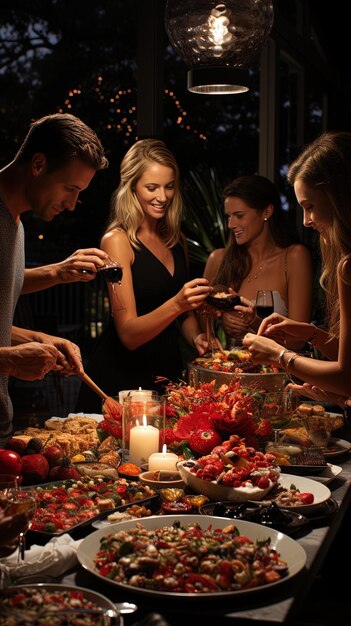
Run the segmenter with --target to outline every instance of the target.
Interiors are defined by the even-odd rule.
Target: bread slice
[[[296,412],[299,416],[303,417],[307,417],[311,415],[312,415],[313,409],[312,405],[306,403],[302,403],[304,404],[301,404],[297,407]]]
[[[324,416],[325,414],[325,408],[321,405],[312,405],[312,414],[318,416]]]
[[[290,440],[303,446],[308,447],[313,444],[309,438],[307,430],[303,425],[299,427],[291,428],[285,428],[282,432],[284,435],[284,441]]]

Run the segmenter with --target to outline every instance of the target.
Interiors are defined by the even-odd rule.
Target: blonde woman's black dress
[[[109,396],[116,396],[120,390],[137,389],[141,387],[145,389],[153,389],[162,393],[165,383],[156,383],[156,377],[163,377],[168,380],[177,381],[183,378],[183,364],[179,323],[179,318],[173,322],[156,337],[135,350],[129,350],[120,342],[112,317],[110,317],[107,326],[97,341],[87,365],[86,372]],[[177,293],[188,279],[188,270],[183,248],[179,243],[172,250],[174,258],[174,275],[172,276],[163,264],[140,242],[140,249],[135,251],[135,260],[132,266],[132,275],[138,317],[156,309]],[[76,408],[77,411],[101,413],[101,399],[84,384],[82,384]]]

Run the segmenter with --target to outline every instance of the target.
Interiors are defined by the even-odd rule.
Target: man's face
[[[47,172],[46,160],[44,155],[37,154],[32,158],[32,177],[26,191],[27,195],[27,200],[36,216],[45,221],[50,221],[57,215],[61,213],[66,209],[70,211],[74,210],[80,192],[87,188],[93,177],[96,170],[92,168],[78,159],[74,159],[62,168]]]

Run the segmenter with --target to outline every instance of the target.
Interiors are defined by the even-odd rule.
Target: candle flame
[[[167,453],[167,445],[165,444],[163,444],[162,449],[162,453],[165,454]]]
[[[148,424],[147,423],[147,417],[144,413],[143,418],[143,427],[146,428]]]

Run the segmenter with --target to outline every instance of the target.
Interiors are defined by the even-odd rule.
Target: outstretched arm
[[[89,282],[95,278],[96,272],[104,266],[104,261],[109,257],[105,252],[97,248],[91,248],[76,251],[66,259],[60,262],[38,267],[25,269],[24,280],[22,291],[22,295],[42,290],[58,284],[74,282]]]

